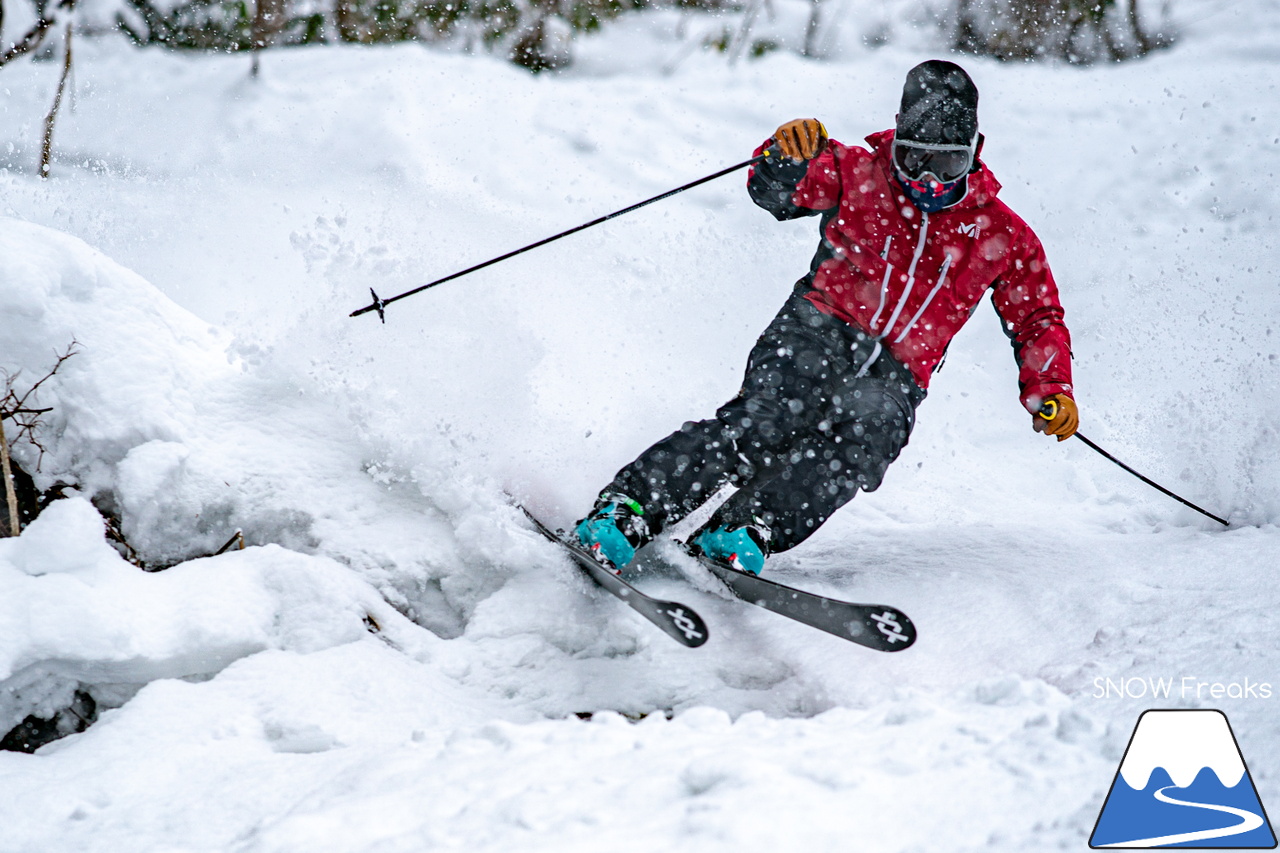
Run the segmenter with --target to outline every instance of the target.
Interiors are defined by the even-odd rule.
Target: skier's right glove
[[[797,119],[780,125],[773,136],[778,148],[783,155],[797,162],[814,159],[825,149],[828,138],[826,129],[818,119]]]

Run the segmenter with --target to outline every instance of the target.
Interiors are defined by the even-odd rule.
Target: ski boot
[[[624,495],[606,492],[599,497],[591,513],[577,524],[574,531],[580,544],[605,566],[618,573],[631,562],[637,551],[652,539],[653,535],[643,517],[644,509],[639,503]]]
[[[754,523],[734,527],[712,524],[705,526],[690,539],[690,544],[696,553],[734,569],[754,575],[760,575],[769,551],[768,545],[771,537],[770,529],[758,520]]]

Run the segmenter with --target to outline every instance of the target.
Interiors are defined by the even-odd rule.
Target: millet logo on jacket
[[[969,223],[965,224],[960,224],[957,229],[959,233],[976,239],[980,235],[981,229],[977,223]]]

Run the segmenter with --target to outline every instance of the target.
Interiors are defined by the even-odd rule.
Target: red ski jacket
[[[752,170],[747,185],[754,201],[781,220],[821,214],[823,240],[812,264],[810,299],[816,307],[866,331],[911,371],[920,388],[926,388],[950,341],[974,311],[987,289],[1014,347],[1022,404],[1034,413],[1047,396],[1057,393],[1072,395],[1070,338],[1055,284],[1040,241],[1026,223],[996,197],[1001,185],[978,158],[969,176],[966,196],[953,206],[932,214],[920,212],[907,198],[891,173],[891,129],[866,137],[871,150],[841,144],[833,139],[818,158],[801,164],[779,156],[776,152]],[[770,139],[755,152],[763,153]]]

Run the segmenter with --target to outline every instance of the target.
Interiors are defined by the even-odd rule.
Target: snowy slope
[[[781,55],[729,68],[717,57],[692,55],[667,75],[640,55],[628,77],[603,73],[609,52],[627,53],[626,28],[581,45],[578,71],[534,79],[499,62],[403,48],[295,50],[267,56],[256,84],[240,58],[177,57],[100,42],[80,47],[76,111],[60,120],[55,178],[41,183],[29,166],[53,76],[47,63],[5,68],[8,170],[0,173],[0,367],[38,376],[73,336],[83,347],[40,401],[53,408],[40,484],[63,479],[112,504],[144,558],[182,564],[153,576],[134,571],[102,543],[88,502],[67,500],[0,552],[0,729],[85,687],[106,711],[93,727],[30,755],[0,752],[0,850],[846,850],[1082,849],[1139,711],[1152,706],[1220,707],[1229,714],[1264,803],[1277,799],[1275,698],[1094,699],[1096,678],[1194,677],[1197,682],[1280,682],[1273,565],[1280,550],[1280,421],[1275,173],[1280,164],[1280,9],[1261,1],[1188,6],[1181,46],[1130,66],[1082,69],[967,62],[982,92],[987,160],[1048,247],[1074,332],[1084,431],[1128,461],[1239,523],[1229,532],[1147,490],[1078,445],[1033,436],[1016,401],[1012,357],[992,313],[984,308],[957,341],[924,406],[911,444],[878,493],[861,496],[802,548],[775,561],[777,578],[831,595],[899,604],[922,630],[916,648],[879,656],[704,591],[711,585],[669,553],[652,555],[645,587],[696,606],[714,633],[703,650],[683,650],[592,589],[503,504],[508,489],[563,525],[577,516],[618,466],[688,417],[702,417],[736,389],[746,351],[814,250],[813,222],[774,224],[730,178],[392,307],[386,324],[346,317],[374,288],[386,296],[740,160],[782,119],[816,114],[846,143],[890,124],[903,72],[925,55],[894,46],[819,64]],[[203,560],[239,526],[255,548]]]

